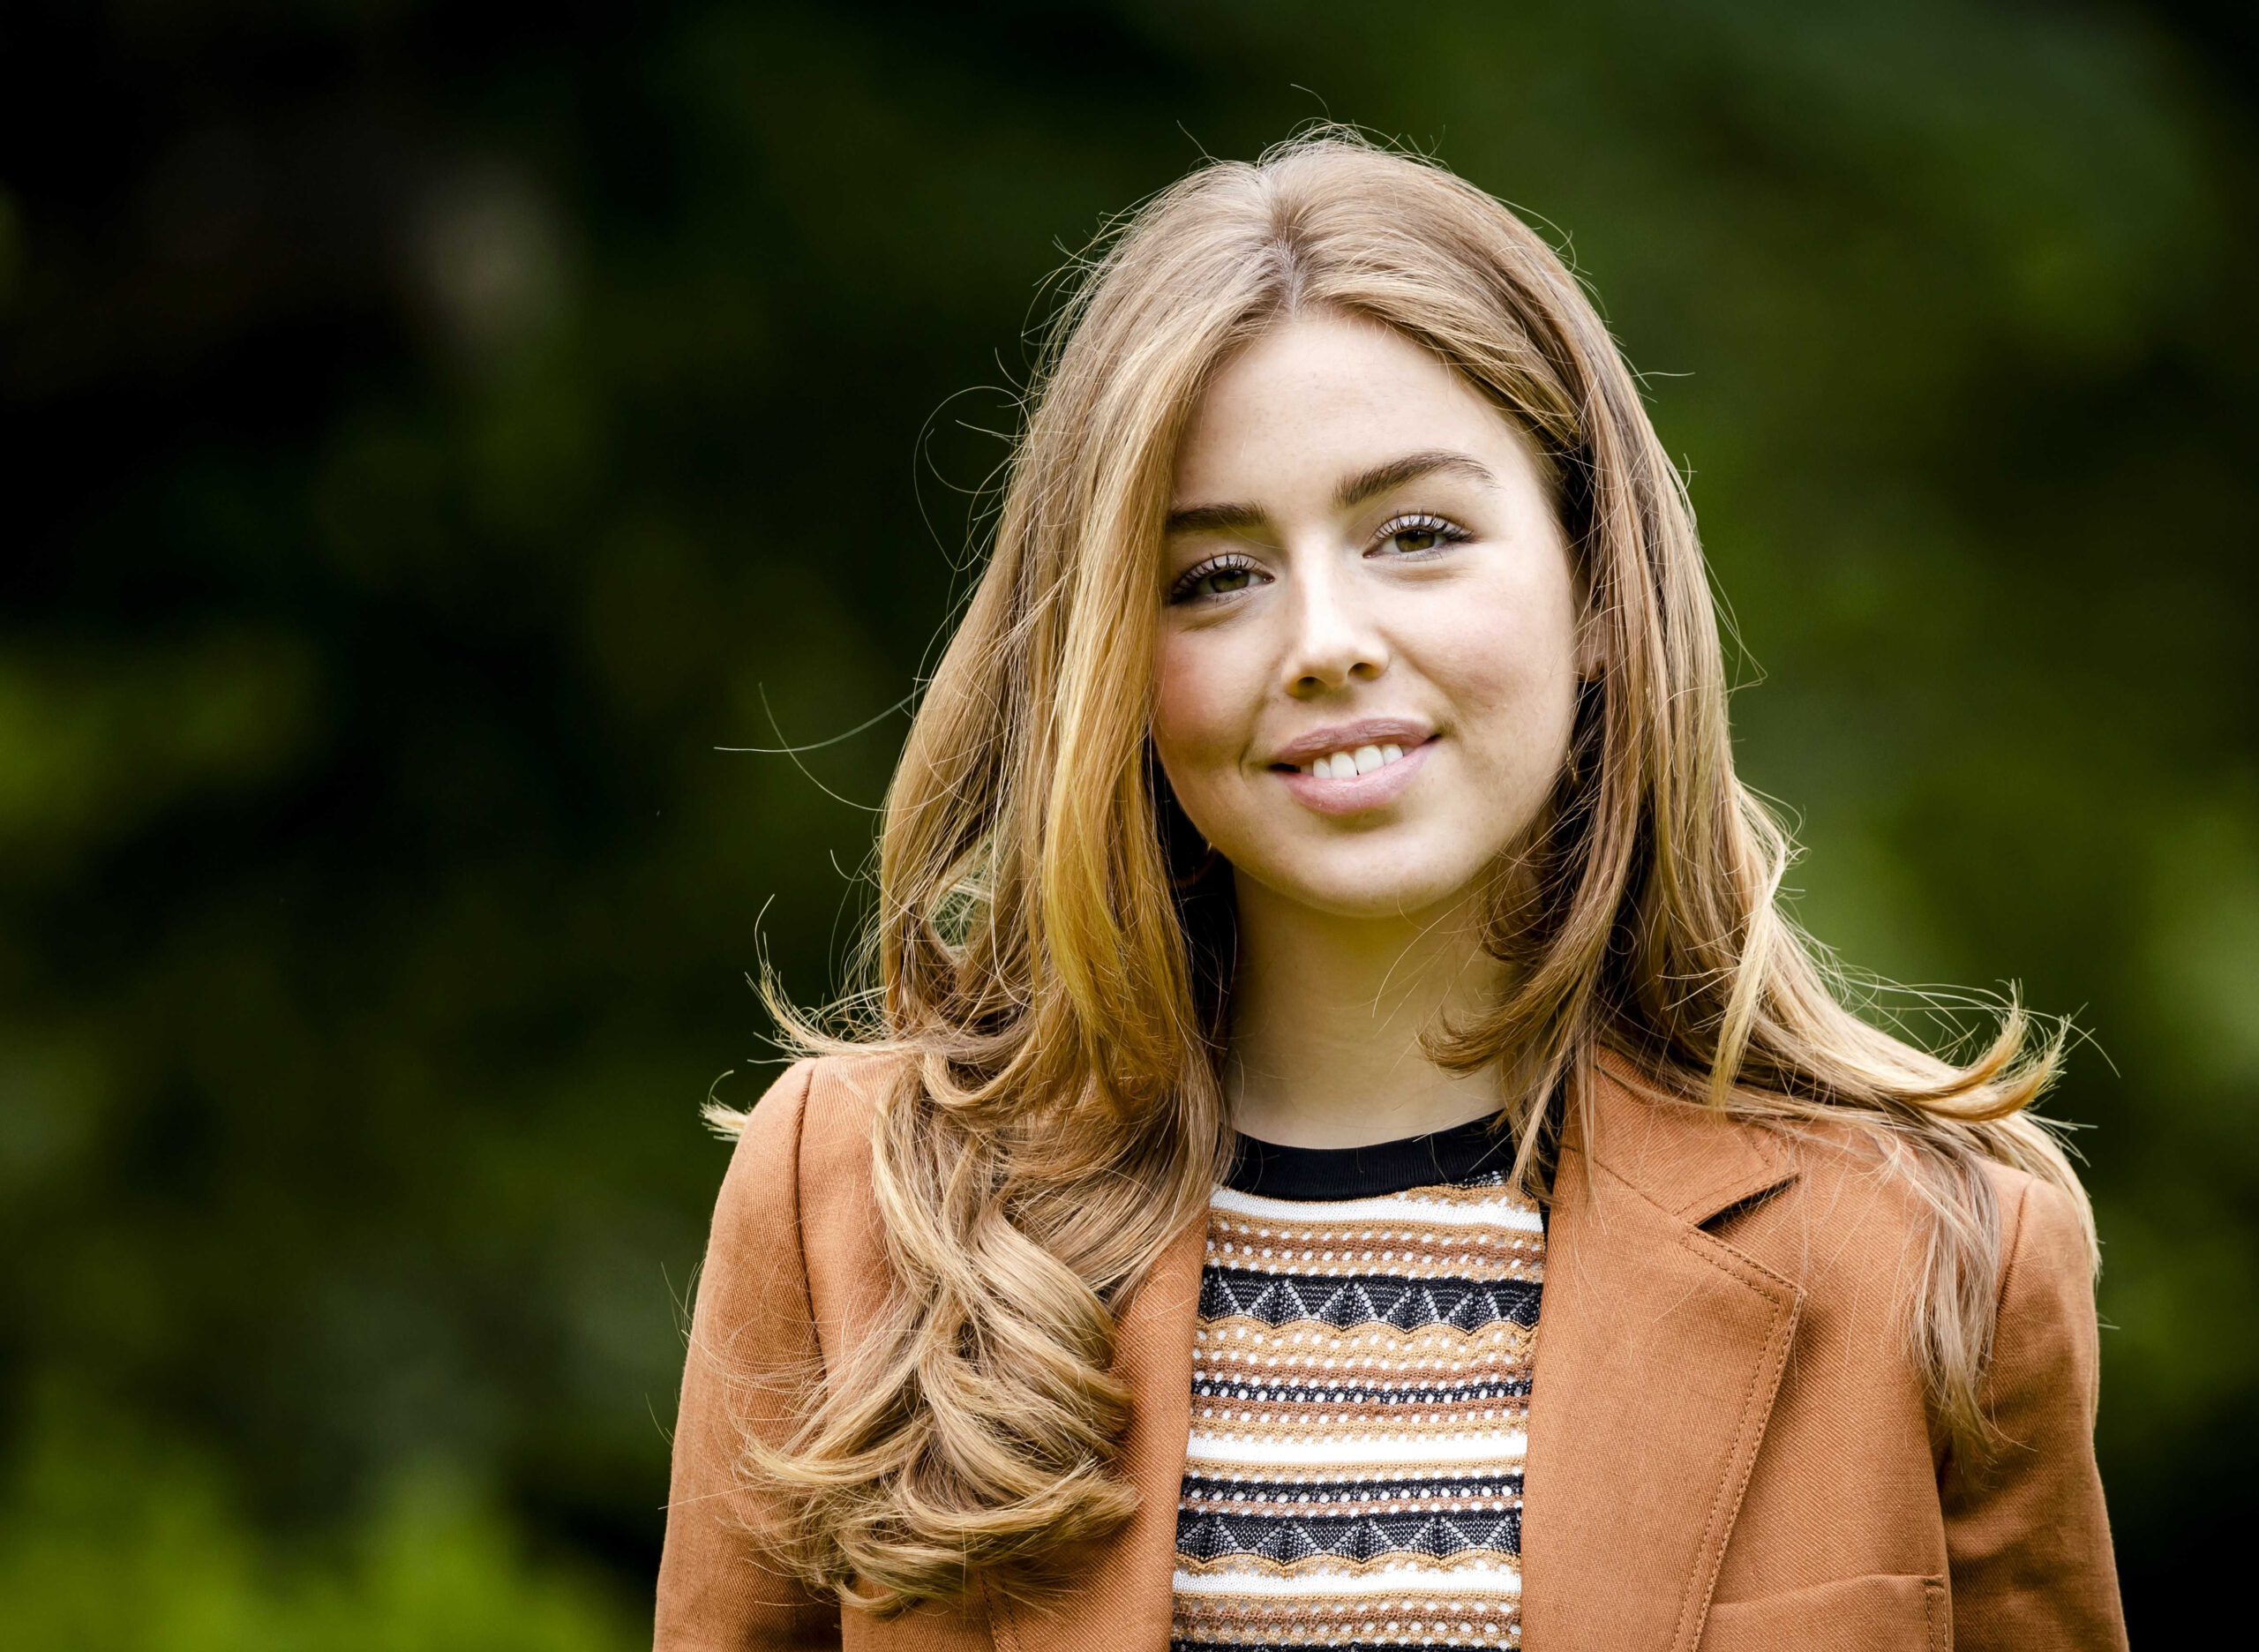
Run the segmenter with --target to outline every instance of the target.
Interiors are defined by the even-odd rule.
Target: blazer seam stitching
[[[805,1200],[802,1185],[806,1174],[806,1142],[807,1116],[819,1063],[809,1060],[793,1111],[792,1152],[792,1217],[796,1260],[801,1287],[802,1306],[817,1359],[816,1386],[812,1397],[818,1405],[829,1386],[827,1363],[814,1304],[804,1220]],[[834,1614],[840,1614],[843,1603],[836,1598],[822,1603]]]
[[[1992,1333],[1985,1348],[1985,1388],[1995,1391],[1985,1395],[1987,1402],[1997,1399],[1997,1372],[2007,1309],[2025,1236],[2031,1186],[2027,1183],[2018,1188],[2012,1217],[2004,1217],[2000,1278],[1996,1291]]]
[[[1760,1439],[1775,1397],[1801,1303],[1801,1288],[1676,1213],[1670,1212],[1618,1172],[1587,1156],[1587,1162],[1602,1169],[1664,1218],[1685,1229],[1677,1238],[1681,1248],[1761,1297],[1785,1317],[1785,1327],[1778,1321],[1767,1334],[1767,1355],[1751,1372],[1729,1461],[1747,1451],[1746,1461],[1714,1498],[1697,1552],[1697,1570],[1684,1589],[1673,1647],[1690,1648],[1715,1588],[1716,1567],[1702,1564],[1723,1515],[1729,1519],[1737,1512],[1754,1468],[1755,1451],[1751,1445],[1752,1423]],[[1758,1405],[1760,1384],[1769,1373],[1761,1406]]]
[[[1778,1273],[1681,1213],[1662,1205],[1620,1172],[1594,1159],[1589,1161],[1665,1219],[1686,1230],[1677,1236],[1683,1248],[1733,1280],[1792,1310],[1802,1295],[1801,1288],[1793,1281]],[[1722,1256],[1710,1253],[1709,1246],[1726,1254]],[[1786,1295],[1785,1303],[1775,1295],[1776,1291]],[[1690,1241],[1699,1235],[1700,1245]]]
[[[1994,1306],[1996,1331],[2000,1317],[2005,1310],[2016,1264],[2020,1258],[2031,1187],[2027,1183],[2018,1188],[2012,1221],[2002,1249],[2000,1273]]]
[[[807,1259],[807,1247],[803,1218],[805,1205],[802,1185],[806,1175],[805,1151],[807,1118],[816,1072],[814,1062],[809,1064],[795,1106],[792,1126],[792,1227],[802,1300],[818,1359],[819,1393],[829,1385],[822,1340],[818,1330]]]
[[[1753,1468],[1752,1429],[1760,1438],[1777,1387],[1789,1340],[1777,1322],[1767,1339],[1767,1357],[1752,1369],[1742,1404],[1740,1423],[1734,1437],[1732,1457],[1741,1457],[1747,1449],[1747,1459],[1714,1498],[1698,1551],[1698,1568],[1685,1589],[1674,1646],[1691,1648],[1715,1588],[1716,1566],[1703,1563],[1723,1517],[1730,1521],[1743,1498]],[[1794,1295],[1785,1304],[1720,1258],[1709,1256],[1681,1236],[1680,1246],[1749,1288],[1757,1289],[1778,1310],[1786,1311],[1788,1325],[1792,1329],[1799,1303]],[[1760,1380],[1769,1374],[1771,1382],[1762,1384],[1763,1404],[1760,1405]],[[1768,1278],[1777,1278],[1760,1266],[1758,1272]]]
[[[1000,1598],[988,1576],[982,1573],[978,1581],[984,1610],[992,1640],[1000,1652],[1021,1652],[1019,1638],[1005,1611],[1002,1610]]]

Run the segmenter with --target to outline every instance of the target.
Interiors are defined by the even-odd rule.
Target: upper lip
[[[1300,767],[1318,757],[1345,751],[1353,753],[1360,747],[1393,744],[1407,749],[1423,743],[1433,736],[1430,725],[1408,718],[1369,718],[1315,729],[1275,750],[1270,762]]]

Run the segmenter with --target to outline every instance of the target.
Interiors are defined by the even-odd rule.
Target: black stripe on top
[[[1501,1183],[1514,1158],[1512,1137],[1492,1131],[1489,1121],[1479,1120],[1434,1133],[1353,1148],[1321,1149],[1284,1146],[1242,1135],[1226,1184],[1242,1193],[1298,1202],[1382,1197],[1424,1186]]]
[[[1441,1278],[1415,1279],[1385,1275],[1287,1275],[1211,1265],[1203,1269],[1198,1315],[1206,1323],[1242,1315],[1275,1326],[1298,1321],[1319,1321],[1343,1330],[1365,1324],[1385,1324],[1401,1331],[1443,1324],[1470,1331],[1506,1319],[1527,1327],[1537,1323],[1542,1288],[1538,1282],[1512,1280],[1481,1281]]]
[[[1360,1564],[1393,1554],[1415,1554],[1442,1560],[1472,1549],[1520,1556],[1521,1516],[1518,1511],[1467,1510],[1387,1514],[1263,1516],[1202,1510],[1180,1512],[1175,1545],[1180,1558],[1203,1564],[1243,1554],[1286,1565],[1323,1555]]]

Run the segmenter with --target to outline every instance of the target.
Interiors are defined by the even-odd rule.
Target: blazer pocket
[[[1952,1642],[1949,1596],[1943,1578],[1874,1573],[1748,1600],[1712,1603],[1700,1645],[1702,1652],[1803,1652],[1823,1647],[1830,1652],[1950,1652]]]

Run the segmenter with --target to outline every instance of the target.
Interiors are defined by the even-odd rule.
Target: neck
[[[1488,1116],[1500,1106],[1497,1075],[1488,1069],[1464,1076],[1446,1072],[1427,1059],[1420,1039],[1441,1019],[1464,1017],[1493,1002],[1506,984],[1505,969],[1479,944],[1479,909],[1474,898],[1413,916],[1344,919],[1287,900],[1243,876],[1237,879],[1238,941],[1226,1085],[1239,1130],[1281,1146],[1349,1147],[1420,1135]]]

